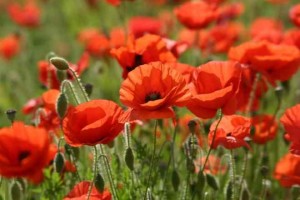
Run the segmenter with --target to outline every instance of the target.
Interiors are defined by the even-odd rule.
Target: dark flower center
[[[26,151],[21,151],[18,157],[18,161],[21,162],[30,155],[30,152],[25,150]]]
[[[152,92],[148,94],[147,94],[145,98],[145,101],[146,103],[150,101],[154,101],[162,98],[161,97],[161,96],[159,92]]]
[[[140,55],[136,54],[134,60],[134,62],[132,66],[127,66],[126,68],[127,72],[129,72],[133,70],[138,66],[144,64],[143,62],[142,55]]]
[[[230,132],[231,133],[227,133],[226,136],[229,137],[233,134]]]

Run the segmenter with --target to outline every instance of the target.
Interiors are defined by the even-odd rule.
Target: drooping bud
[[[23,190],[21,185],[18,181],[14,181],[11,186],[10,191],[10,193],[11,199],[16,200],[22,200],[23,198]]]
[[[95,178],[95,179],[94,183],[96,188],[98,191],[98,192],[102,193],[104,190],[105,183],[103,178],[101,174],[99,173],[98,173]]]
[[[88,83],[87,82],[84,86],[86,92],[89,97],[91,96],[93,89],[93,85]]]
[[[132,171],[134,170],[134,157],[133,152],[131,148],[127,148],[125,154],[125,162],[128,168]]]
[[[6,111],[7,118],[12,122],[10,123],[13,123],[15,119],[16,113],[17,111],[13,109],[10,109]]]
[[[209,186],[215,190],[218,190],[219,188],[218,182],[217,181],[215,177],[210,174],[206,174],[206,179]]]
[[[176,169],[174,169],[172,173],[172,184],[175,191],[179,191],[178,190],[180,183],[180,178],[178,173]]]
[[[67,70],[69,69],[69,65],[67,61],[63,58],[59,57],[54,57],[50,59],[51,64],[52,64],[59,70]]]
[[[194,134],[196,129],[197,123],[195,120],[190,120],[188,123],[189,131]]]
[[[66,96],[64,93],[60,93],[60,94],[57,100],[56,105],[56,109],[58,116],[62,119],[65,115],[67,110],[68,104]]]
[[[61,152],[57,152],[54,159],[54,168],[57,173],[61,173],[64,167],[64,158]]]

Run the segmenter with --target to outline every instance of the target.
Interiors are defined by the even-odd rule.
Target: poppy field
[[[233,200],[300,200],[300,2],[296,0],[65,0],[0,0],[0,200],[129,200],[134,199],[159,200],[163,199],[198,200],[228,199]]]

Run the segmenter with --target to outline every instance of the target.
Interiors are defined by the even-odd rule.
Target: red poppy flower
[[[300,27],[300,4],[296,4],[298,5],[295,5],[291,8],[289,12],[289,16],[291,20],[296,26]]]
[[[188,2],[181,5],[174,10],[176,16],[179,21],[185,26],[190,29],[198,29],[205,28],[205,27],[216,19],[216,11],[214,6],[203,1],[191,1],[193,2]]]
[[[283,28],[281,22],[277,20],[269,18],[257,18],[252,24],[250,30],[251,37],[252,39],[257,41],[264,40],[277,44],[278,44],[282,41],[283,37]]]
[[[200,31],[199,36],[199,44],[198,44],[201,50],[206,54],[210,55],[212,53],[226,53],[229,49],[239,37],[240,34],[242,30],[242,26],[240,24],[234,23],[226,23],[224,24],[218,25],[207,31]]]
[[[39,183],[43,179],[43,174],[42,170],[47,164],[47,156],[49,151],[49,147],[50,141],[47,133],[44,129],[40,128],[36,128],[32,126],[27,126],[22,123],[24,122],[14,122],[12,127],[0,129],[0,172],[1,176],[8,178],[20,177],[24,177],[35,183]]]
[[[217,18],[216,20],[218,24],[221,24],[229,21],[237,17],[243,13],[244,11],[244,4],[242,3],[232,3],[227,5],[219,6],[217,9]]]
[[[4,58],[8,60],[12,58],[14,56],[19,53],[20,49],[20,37],[18,35],[14,34],[10,35],[9,35],[3,38],[0,38],[0,55]]]
[[[29,114],[30,114],[36,111],[42,104],[42,100],[39,96],[39,98],[35,98],[28,100],[27,104],[26,102],[22,109],[22,113],[26,115]]]
[[[245,112],[254,111],[258,109],[259,109],[260,102],[260,98],[268,91],[268,87],[266,78],[265,77],[261,77],[257,83],[256,89],[255,92],[255,96],[253,100],[253,104],[251,108],[247,107],[249,103],[250,95],[253,89],[254,81],[255,83],[256,76],[255,72],[248,67],[250,66],[247,66],[243,65],[242,70],[241,82],[237,96],[238,102],[238,110],[241,111]],[[251,110],[246,110],[249,109]]]
[[[161,35],[163,26],[162,22],[158,19],[153,18],[149,17],[142,16],[138,16],[136,17],[132,17],[129,21],[129,29],[130,33],[134,35],[137,38],[142,36],[146,33],[151,34]]]
[[[217,148],[217,146],[221,145],[228,149],[232,149],[237,148],[244,146],[248,148],[251,148],[248,144],[244,139],[248,137],[250,137],[250,132],[251,124],[250,119],[242,116],[236,115],[232,115],[230,116],[224,116],[219,124],[217,129],[215,133],[215,131],[218,121],[216,121],[211,125],[210,130],[208,137],[209,143],[211,145],[213,139],[213,135],[216,134],[214,142],[212,146],[213,148]]]
[[[222,163],[220,158],[214,155],[210,154],[208,158],[208,160],[205,166],[204,171],[205,173],[209,173],[214,175],[221,174],[225,174],[228,168],[228,167],[226,164]],[[200,169],[202,168],[204,163],[206,159],[206,156],[201,158],[200,159],[195,161],[196,173],[199,173]]]
[[[60,93],[60,91],[55,89],[52,89],[47,91],[42,94],[42,100],[45,108],[46,108],[52,111],[56,111],[56,104],[58,97]]]
[[[258,144],[264,144],[269,141],[274,139],[277,133],[278,127],[278,126],[272,115],[257,115],[251,119],[251,122],[255,129],[254,135],[252,137],[253,141]]]
[[[299,130],[300,126],[300,104],[297,104],[297,105],[290,108],[286,110],[284,114],[281,118],[280,120],[282,124],[283,124],[288,136],[289,140],[291,141],[290,152],[294,154],[300,155],[300,139],[299,134],[300,134]]]
[[[132,37],[130,38],[127,46],[116,49],[112,49],[111,54],[116,58],[123,69],[123,78],[125,79],[127,76],[127,74],[138,66],[141,65],[156,61],[160,61],[165,63],[168,62],[175,62],[176,60],[175,56],[173,55],[171,51],[167,48],[165,40],[159,36],[147,34],[135,40]]]
[[[73,188],[68,194],[69,195],[65,196],[63,200],[86,200],[88,195],[89,185],[90,187],[91,182],[87,181],[83,181],[81,182],[76,184]],[[112,198],[112,196],[110,192],[106,189],[101,193],[99,193],[97,189],[93,186],[92,189],[89,200],[111,200]]]
[[[292,75],[295,74],[298,69],[300,62],[300,52],[297,48],[293,46],[283,45],[277,45],[264,41],[260,41],[256,42],[247,42],[240,45],[236,47],[231,48],[228,55],[231,60],[237,61],[243,64],[249,65],[252,70],[262,73],[272,84],[277,80],[281,81],[285,81],[291,78]]]
[[[298,156],[296,156],[290,153],[288,153],[280,159],[280,160],[276,165],[274,172],[274,178],[278,180],[283,187],[291,187],[294,185],[299,185],[300,183],[300,157]]]
[[[109,143],[120,133],[123,128],[123,124],[118,121],[120,117],[123,113],[122,109],[115,103],[111,101],[105,100],[93,100],[88,102],[83,103],[75,107],[71,107],[63,120],[63,130],[65,137],[67,143],[72,146],[77,146],[88,145],[92,146],[98,144],[105,144]]]
[[[176,70],[172,69],[172,64],[164,64],[160,62],[153,62],[142,66],[141,66],[129,73],[127,79],[124,80],[121,86],[120,93],[120,99],[122,103],[131,108],[127,111],[128,115],[128,119],[125,121],[140,119],[140,120],[151,119],[170,118],[175,116],[171,106],[184,106],[190,97],[190,93],[187,87],[184,79]]]
[[[197,116],[201,118],[211,118],[215,116],[217,110],[221,108],[224,114],[234,114],[237,108],[237,101],[236,96],[240,84],[241,72],[241,68],[239,64],[235,62],[221,62],[213,61],[206,64],[200,66],[194,71],[192,81],[190,85],[192,97],[187,106],[189,110]]]
[[[35,1],[32,1],[28,0],[24,6],[22,6],[16,3],[11,3],[8,7],[8,12],[13,21],[22,26],[29,27],[35,27],[39,25],[40,23],[40,8],[36,5]]]
[[[286,31],[282,42],[283,44],[292,45],[298,48],[299,50],[300,48],[300,30],[298,29],[293,29]]]
[[[57,71],[56,69],[50,62],[46,61],[43,60],[38,62],[39,77],[39,81],[45,86],[49,88],[55,89],[59,89],[60,87],[60,82],[57,77],[56,72]],[[87,68],[89,64],[89,60],[90,56],[89,55],[87,52],[84,52],[77,63],[78,64],[75,64],[69,63],[70,67],[78,73],[79,75],[83,73],[83,71]],[[72,79],[73,79],[73,76],[69,73],[71,72],[67,72],[67,78]]]
[[[181,63],[174,63],[173,68],[181,74],[185,78],[186,82],[186,83],[190,83],[192,79],[192,75],[194,71],[196,68],[187,64]]]

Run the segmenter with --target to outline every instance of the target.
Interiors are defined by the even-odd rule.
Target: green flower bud
[[[63,58],[59,57],[54,57],[50,59],[51,64],[52,64],[59,70],[67,70],[69,69],[69,65],[67,61]]]

